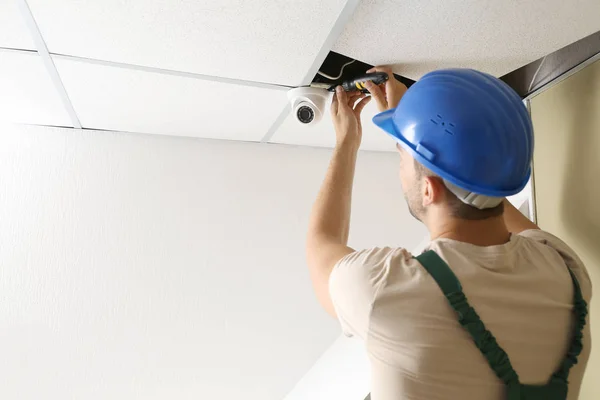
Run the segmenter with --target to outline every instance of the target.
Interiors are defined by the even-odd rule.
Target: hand
[[[407,90],[408,90],[406,86],[395,78],[390,67],[374,67],[367,71],[367,73],[379,72],[383,72],[387,73],[389,78],[384,85],[378,86],[370,81],[365,82],[365,86],[375,100],[378,108],[380,112],[397,107],[401,99]]]
[[[358,92],[351,92],[347,93],[341,86],[338,86],[332,100],[331,109],[331,114],[333,123],[336,133],[336,143],[337,147],[349,145],[352,149],[357,150],[360,146],[362,134],[362,129],[360,115],[363,109],[370,100],[370,97],[365,97],[365,94]]]

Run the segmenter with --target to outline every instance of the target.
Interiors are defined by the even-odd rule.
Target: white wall
[[[360,340],[340,335],[337,339],[313,366],[309,372],[302,378],[284,400],[363,400],[370,391],[370,365],[364,345]]]
[[[338,326],[319,309],[311,291],[303,256],[305,228],[310,207],[328,162],[329,150],[155,136],[8,125],[0,125],[0,382],[1,399],[77,398],[82,399],[282,399],[340,333]],[[350,244],[360,247],[378,244],[414,247],[426,233],[407,213],[399,186],[396,154],[364,153],[359,157]]]

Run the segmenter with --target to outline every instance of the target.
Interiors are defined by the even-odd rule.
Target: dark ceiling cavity
[[[369,69],[374,66],[357,60],[356,60],[351,64],[349,64],[343,69],[341,77],[335,80],[328,79],[318,74],[317,73],[313,79],[313,83],[326,83],[332,85],[336,85],[340,84],[344,81],[353,79],[358,76],[364,74]],[[330,51],[319,70],[331,76],[335,76],[339,75],[343,65],[354,59],[341,54],[331,51]],[[394,74],[396,78],[409,87],[416,82],[415,81],[397,74]]]

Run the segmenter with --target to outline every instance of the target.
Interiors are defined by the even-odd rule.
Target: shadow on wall
[[[571,134],[566,151],[565,173],[563,185],[564,189],[560,204],[561,217],[570,235],[592,254],[594,260],[600,260],[600,191],[599,177],[600,169],[600,132],[588,125],[591,117],[600,112],[600,95],[594,90],[590,90],[590,87],[600,88],[600,73],[593,74],[589,73],[590,79],[578,79],[569,85],[569,109],[574,114],[572,129],[568,130]],[[600,266],[587,265],[588,269],[596,269]]]

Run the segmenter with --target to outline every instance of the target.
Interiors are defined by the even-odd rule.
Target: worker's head
[[[375,116],[373,121],[396,140],[401,156],[401,178],[404,192],[413,215],[422,220],[434,209],[458,218],[471,220],[484,219],[502,214],[501,202],[504,197],[518,193],[526,184],[530,176],[530,167],[533,150],[533,129],[529,115],[518,94],[502,81],[488,74],[466,69],[450,69],[437,71],[427,74],[407,90],[397,107],[383,112]]]
[[[435,210],[451,218],[469,220],[482,220],[503,215],[503,202],[496,205],[491,201],[488,207],[481,209],[466,203],[448,189],[442,178],[418,162],[405,150],[401,146],[396,145],[400,156],[400,177],[404,195],[410,212],[415,218],[426,223],[428,211]]]

